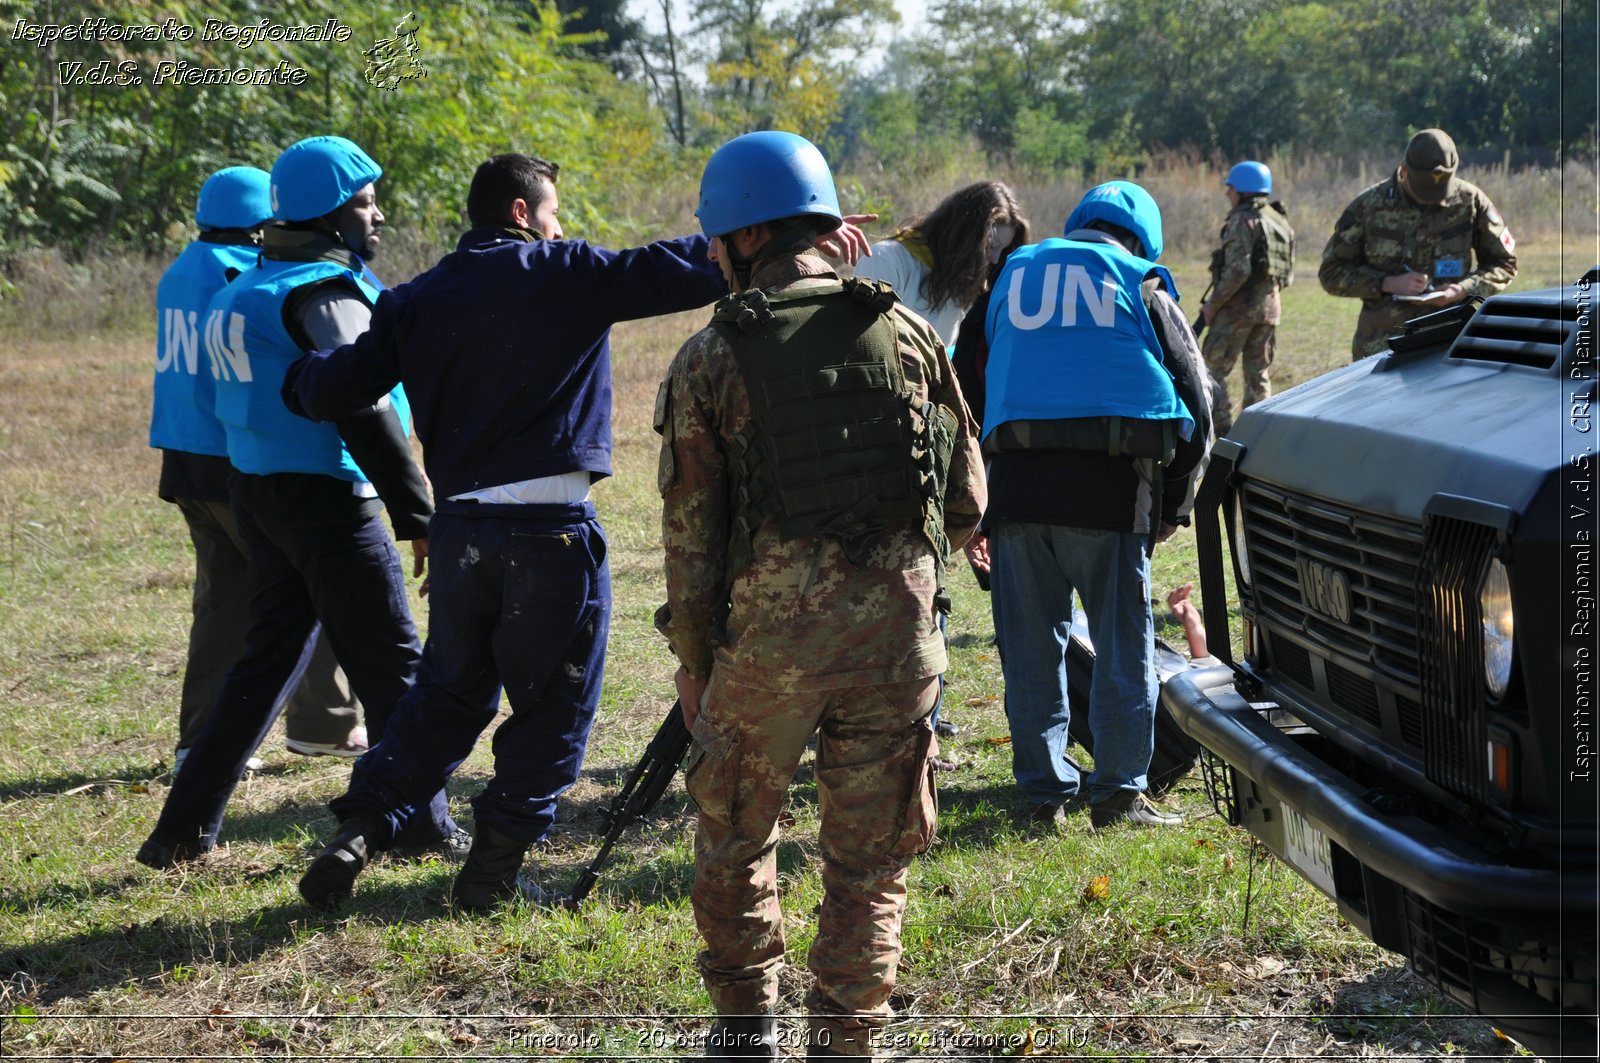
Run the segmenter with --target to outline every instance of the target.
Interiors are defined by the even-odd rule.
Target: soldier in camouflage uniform
[[[1270,169],[1258,162],[1246,161],[1233,167],[1224,188],[1231,208],[1221,234],[1221,246],[1213,254],[1210,296],[1201,308],[1207,330],[1202,354],[1214,384],[1212,396],[1214,431],[1220,438],[1232,425],[1232,402],[1227,379],[1242,355],[1245,408],[1271,396],[1269,369],[1274,357],[1276,328],[1281,316],[1279,289],[1293,281],[1293,232],[1281,203],[1267,200],[1272,191]]]
[[[1362,298],[1363,303],[1352,347],[1353,360],[1387,349],[1387,339],[1407,320],[1474,297],[1485,297],[1504,289],[1516,275],[1515,238],[1486,194],[1474,185],[1453,177],[1459,159],[1453,140],[1441,129],[1425,129],[1411,138],[1404,161],[1393,176],[1363,191],[1343,212],[1323,253],[1318,279],[1329,294]]]
[[[827,164],[814,146],[791,133],[763,132],[736,138],[713,155],[703,176],[698,214],[735,293],[678,353],[658,396],[667,602],[656,619],[681,664],[676,683],[694,743],[685,783],[699,810],[693,907],[705,946],[697,961],[718,1015],[707,1055],[776,1059],[775,1009],[785,946],[775,855],[778,817],[810,737],[818,734],[816,761],[825,896],[809,963],[816,982],[806,997],[808,1058],[872,1056],[871,1033],[884,1023],[897,968],[909,861],[931,843],[937,813],[930,762],[938,749],[930,718],[946,654],[937,621],[945,560],[974,530],[985,502],[981,463],[968,413],[938,335],[877,283],[840,280],[811,243],[838,223],[837,198]],[[811,446],[785,449],[780,441],[801,437]],[[885,414],[874,420],[857,402]]]

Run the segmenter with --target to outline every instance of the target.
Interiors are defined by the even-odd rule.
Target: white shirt
[[[854,275],[862,278],[884,280],[891,284],[902,303],[934,327],[947,348],[954,344],[966,307],[946,303],[936,310],[927,305],[921,288],[928,269],[898,240],[884,240],[873,243],[870,256],[863,257],[854,268]]]

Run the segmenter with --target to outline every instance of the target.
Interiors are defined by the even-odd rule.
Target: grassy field
[[[0,853],[0,1042],[8,1058],[182,1059],[255,1057],[664,1058],[699,1055],[708,1004],[692,965],[697,941],[690,910],[692,808],[674,787],[652,828],[632,837],[581,914],[518,909],[492,917],[453,918],[442,905],[452,869],[434,862],[382,862],[362,877],[354,905],[332,917],[302,907],[294,883],[333,822],[324,803],[343,788],[345,765],[286,754],[280,730],[263,747],[266,769],[247,778],[230,805],[223,848],[201,865],[155,874],[132,862],[166,795],[188,616],[192,563],[180,516],[154,497],[158,457],[144,446],[148,398],[148,326],[82,308],[78,329],[13,319],[0,343]],[[1332,904],[1214,815],[1195,778],[1169,800],[1189,821],[1179,831],[1090,833],[1081,816],[1060,836],[1031,833],[1010,779],[1001,680],[986,597],[957,574],[947,710],[964,730],[945,750],[961,767],[941,776],[940,842],[913,866],[904,958],[887,1055],[913,1057],[1223,1058],[1496,1056],[1518,1052],[1480,1020],[1462,1016],[1340,921]],[[534,869],[545,885],[566,886],[595,851],[602,809],[670,703],[672,660],[649,622],[661,592],[650,399],[673,350],[705,317],[694,313],[617,329],[617,476],[595,492],[609,533],[616,605],[604,697],[583,777],[564,802],[553,841]],[[1345,362],[1356,306],[1316,289],[1313,247],[1286,303],[1275,377],[1280,389]],[[816,791],[807,766],[795,784],[780,859],[791,964],[783,979],[784,1007],[798,1011],[816,903]],[[1576,275],[1561,239],[1524,237],[1522,288]],[[1156,600],[1195,571],[1188,532],[1157,554]],[[482,748],[449,787],[459,817],[488,768]],[[1181,284],[1198,295],[1204,267],[1196,253],[1177,261]]]

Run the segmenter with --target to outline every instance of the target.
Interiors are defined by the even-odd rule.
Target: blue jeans
[[[1148,594],[1149,574],[1144,535],[1013,522],[991,530],[992,606],[1005,683],[1005,703],[1012,736],[1013,772],[1020,789],[1032,801],[1061,803],[1080,792],[1079,772],[1065,759],[1070,711],[1065,657],[1072,621],[1072,596],[1075,590],[1082,601],[1096,654],[1088,710],[1094,741],[1095,770],[1088,786],[1091,803],[1101,802],[1120,790],[1143,792],[1153,750],[1156,698],[1153,623]]]
[[[250,757],[273,725],[282,703],[279,692],[305,668],[309,637],[319,622],[366,713],[371,739],[380,740],[396,704],[411,686],[421,649],[409,610],[400,558],[386,526],[377,518],[311,526],[284,522],[254,504],[252,491],[269,478],[242,475],[234,478],[231,500],[248,557],[249,621],[243,656],[230,668],[216,702],[174,781],[151,839],[170,845],[208,849],[215,845],[225,809]],[[429,818],[407,842],[425,844],[457,829],[448,814],[444,793],[437,789],[427,800]]]
[[[497,715],[503,683],[512,714],[493,734],[494,776],[473,802],[475,819],[525,843],[543,841],[555,819],[557,798],[576,781],[600,695],[611,602],[606,542],[591,502],[571,505],[506,505],[443,501],[430,522],[430,626],[415,686],[403,697],[383,737],[355,765],[349,790],[330,805],[341,820],[360,814],[376,820],[381,839],[404,828],[471,751],[481,733]]]

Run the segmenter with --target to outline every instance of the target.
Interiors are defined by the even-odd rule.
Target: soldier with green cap
[[[873,1056],[873,1034],[886,1023],[899,958],[909,862],[932,842],[936,814],[931,764],[938,747],[930,717],[947,656],[937,617],[949,607],[942,584],[947,558],[976,528],[986,494],[972,423],[939,335],[880,282],[841,279],[813,245],[841,224],[829,165],[814,145],[793,133],[766,131],[735,138],[711,156],[702,179],[697,214],[733,292],[676,355],[657,400],[667,602],[656,618],[681,665],[675,681],[694,744],[685,783],[698,808],[693,912],[706,945],[697,962],[718,1018],[707,1041],[710,1057],[778,1059],[775,1011],[785,950],[776,855],[780,814],[808,743],[815,734],[823,898],[808,964],[816,980],[807,995],[807,1058]]]
[[[1423,129],[1410,140],[1403,162],[1392,176],[1360,193],[1340,217],[1323,253],[1318,280],[1329,294],[1361,298],[1362,306],[1352,347],[1353,359],[1380,352],[1405,321],[1474,297],[1482,298],[1504,289],[1516,275],[1515,239],[1502,217],[1483,190],[1454,176],[1460,160],[1454,142],[1442,129]]]

